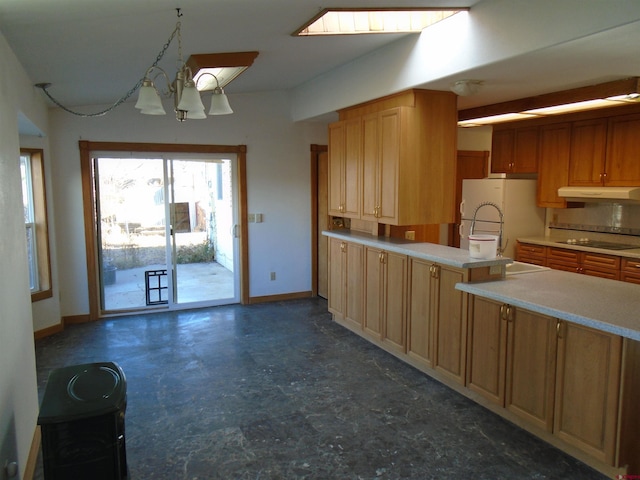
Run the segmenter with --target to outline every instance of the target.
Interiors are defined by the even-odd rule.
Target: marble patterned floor
[[[607,478],[407,365],[333,322],[323,299],[319,298],[245,306],[234,305],[187,311],[129,316],[67,327],[64,332],[36,341],[39,394],[42,398],[50,370],[74,364],[116,361],[125,372],[127,384],[126,436],[128,466],[131,480],[274,479],[599,479]],[[44,478],[39,464],[35,479]]]

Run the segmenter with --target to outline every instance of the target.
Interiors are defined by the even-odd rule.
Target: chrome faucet
[[[476,218],[478,212],[482,207],[489,206],[494,207],[498,211],[499,217],[499,222],[492,221],[488,221],[481,220],[482,222],[491,223],[499,223],[498,245],[497,250],[497,256],[501,257],[504,251],[502,244],[503,230],[504,221],[503,220],[503,213],[498,205],[492,202],[482,202],[475,210],[473,216],[469,234],[473,235],[475,226]]]

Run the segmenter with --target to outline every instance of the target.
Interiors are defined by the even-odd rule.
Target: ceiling
[[[291,89],[401,38],[400,34],[297,38],[289,35],[320,10],[318,3],[303,0],[0,0],[0,30],[21,62],[33,83],[46,82],[53,84],[48,91],[67,106],[111,104],[134,86],[154,61],[173,30],[177,20],[175,8],[181,7],[182,39],[185,60],[192,53],[260,51],[252,67],[224,89],[230,94]],[[461,73],[457,78],[441,78],[418,87],[446,90],[451,81],[463,78],[481,79],[486,83],[479,95],[459,99],[459,108],[467,108],[597,83],[640,74],[638,47],[640,43],[640,29],[633,23],[628,25]],[[349,7],[402,6],[474,6],[481,0],[350,0],[335,3]],[[170,46],[161,64],[166,70],[173,71],[177,58],[177,43]]]

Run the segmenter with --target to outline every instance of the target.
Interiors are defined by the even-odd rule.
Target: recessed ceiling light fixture
[[[181,23],[179,19],[173,31],[152,65],[148,67],[144,75],[137,84],[111,106],[99,112],[88,114],[74,111],[63,105],[48,92],[49,83],[39,83],[35,85],[43,91],[51,101],[67,112],[82,117],[95,117],[104,115],[119,106],[139,90],[139,95],[135,106],[142,114],[155,115],[166,115],[160,96],[173,97],[176,119],[180,121],[206,118],[205,109],[199,91],[212,91],[209,115],[221,115],[234,113],[222,88],[230,82],[251,65],[259,52],[222,53],[216,54],[201,54],[193,55],[184,63],[182,54]],[[171,80],[166,72],[158,66],[175,37],[178,43],[178,66],[175,78]],[[166,90],[160,92],[155,84],[159,77],[166,82]],[[178,19],[182,16],[181,9],[176,7]]]
[[[401,33],[418,33],[429,26],[434,24],[461,11],[468,11],[469,7],[453,7],[451,8],[331,8],[324,9],[298,29],[292,35],[297,36],[347,35],[362,34]]]
[[[458,125],[462,127],[473,127],[519,120],[539,118],[549,116],[623,105],[633,103],[640,103],[640,77],[631,77],[625,79],[542,95],[458,111]]]

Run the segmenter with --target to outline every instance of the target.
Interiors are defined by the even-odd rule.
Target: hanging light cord
[[[41,83],[35,84],[35,87],[40,88],[51,101],[66,112],[78,116],[87,118],[90,117],[97,117],[105,115],[123,103],[135,93],[141,86],[145,78],[144,75],[129,91],[112,105],[106,109],[95,113],[83,113],[71,110],[63,105],[50,94],[47,90],[51,85],[50,83]],[[181,44],[181,37],[180,33],[181,23],[178,21],[174,30],[157,56],[155,61],[150,68],[157,67],[158,63],[162,60],[166,52],[176,35],[178,34],[179,44]],[[176,8],[178,17],[181,17],[180,9]],[[180,58],[181,56],[181,45],[180,46]]]

